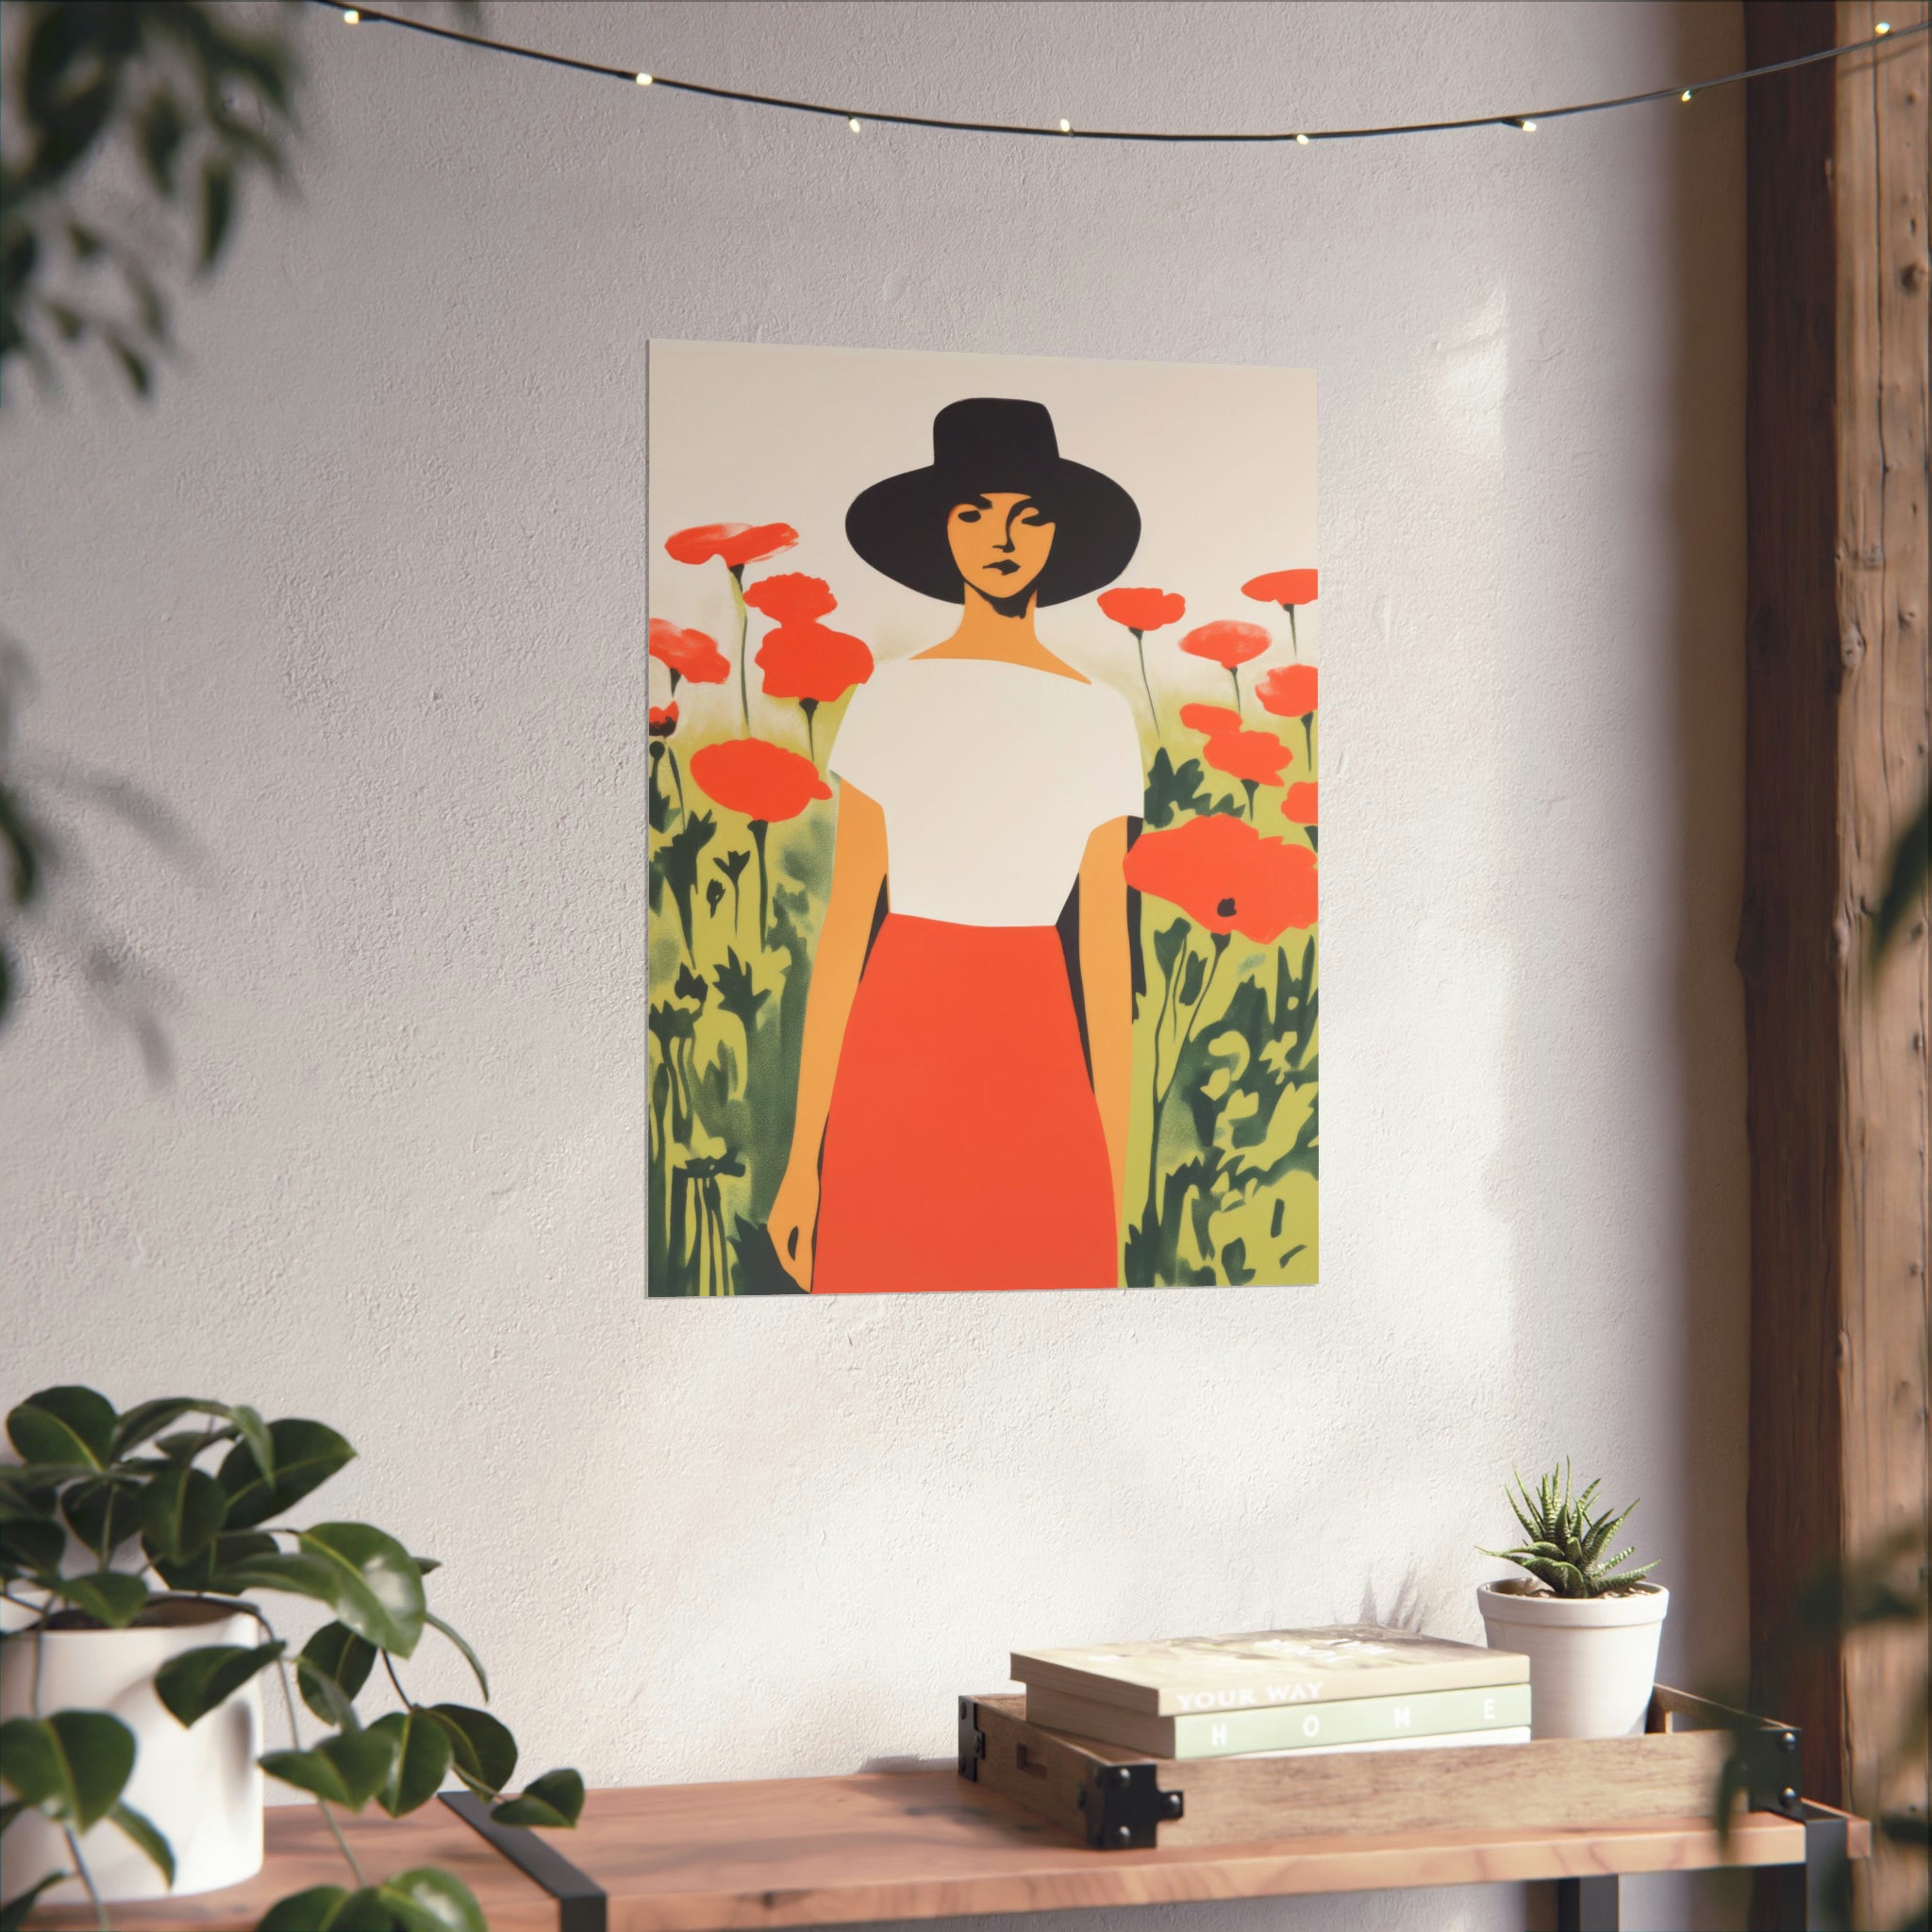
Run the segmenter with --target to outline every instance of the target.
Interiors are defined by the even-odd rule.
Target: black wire
[[[1348,141],[1497,126],[1516,127],[1705,92],[1904,41],[1932,27],[1931,20],[1891,29],[1888,34],[1711,78],[1612,98],[1545,108],[1420,123],[1279,132],[1177,132],[1070,128],[959,120],[835,106],[677,79],[652,73],[651,86],[690,94],[841,120],[947,131],[1059,140],[1149,143],[1271,144]],[[360,24],[381,25],[551,66],[637,83],[640,70],[590,61],[471,34],[364,7],[356,10]],[[310,0],[341,15],[341,0]]]

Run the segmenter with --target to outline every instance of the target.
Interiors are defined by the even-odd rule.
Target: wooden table
[[[512,1856],[551,1855],[546,1890],[442,1805],[396,1822],[370,1817],[346,1823],[371,1878],[430,1861],[453,1869],[472,1887],[496,1932],[699,1932],[1498,1882],[1558,1880],[1560,1923],[1580,1932],[1615,1926],[1619,1875],[1732,1865],[1792,1867],[1791,1908],[1779,1921],[1798,1932],[1822,1924],[1818,1889],[1803,1882],[1833,1842],[1852,1857],[1870,1852],[1865,1823],[1816,1807],[1807,1824],[1759,1812],[1743,1817],[1725,1853],[1706,1819],[1687,1818],[1594,1830],[1416,1832],[1139,1851],[1096,1851],[985,1788],[941,1771],[593,1791],[576,1832],[497,1833]],[[114,1908],[118,1932],[244,1932],[272,1900],[309,1885],[343,1882],[341,1863],[311,1807],[272,1809],[267,1867],[248,1884],[196,1897]],[[88,1916],[70,1908],[36,1915],[34,1926],[84,1927]]]

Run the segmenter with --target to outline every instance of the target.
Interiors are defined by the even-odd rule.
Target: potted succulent
[[[1536,1738],[1602,1738],[1642,1731],[1655,1678],[1660,1633],[1669,1604],[1668,1590],[1645,1580],[1655,1564],[1627,1568],[1634,1548],[1610,1549],[1613,1540],[1637,1505],[1615,1515],[1592,1508],[1601,1482],[1574,1495],[1568,1465],[1544,1476],[1532,1496],[1519,1474],[1509,1501],[1524,1537],[1515,1548],[1481,1552],[1517,1564],[1527,1575],[1480,1586],[1477,1597],[1490,1647],[1527,1654],[1531,1666],[1532,1735]]]
[[[427,1607],[425,1578],[438,1566],[367,1523],[280,1521],[356,1455],[326,1424],[295,1417],[266,1423],[255,1408],[185,1397],[146,1402],[122,1413],[92,1388],[46,1389],[10,1410],[6,1430],[20,1463],[0,1465],[0,1796],[6,1886],[0,1926],[20,1925],[37,1899],[89,1898],[102,1927],[115,1900],[210,1890],[249,1876],[262,1862],[263,1774],[313,1796],[341,1850],[350,1884],[316,1886],[279,1902],[258,1922],[263,1932],[325,1932],[340,1925],[391,1932],[486,1932],[477,1902],[455,1875],[426,1866],[391,1875],[364,1873],[337,1825],[337,1813],[375,1804],[393,1817],[422,1807],[451,1777],[490,1801],[501,1800],[519,1755],[513,1735],[485,1708],[415,1700],[399,1671],[432,1629],[458,1649],[489,1702],[485,1671],[468,1642]],[[574,1825],[584,1796],[578,1774],[561,1769],[493,1807],[501,1823]],[[281,1594],[315,1599],[333,1615],[297,1653],[276,1635],[264,1603]],[[290,1733],[289,1748],[262,1752],[261,1685],[275,1680]],[[397,1707],[365,1724],[356,1702],[378,1664]]]

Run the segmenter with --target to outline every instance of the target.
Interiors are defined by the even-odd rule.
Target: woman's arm
[[[1092,1081],[1107,1141],[1113,1182],[1116,1235],[1124,1224],[1124,1185],[1132,1068],[1132,1002],[1124,861],[1126,850],[1126,821],[1118,818],[1095,829],[1087,844],[1079,872],[1079,958]]]
[[[811,1286],[813,1233],[817,1217],[819,1156],[845,1029],[858,987],[888,859],[884,812],[871,797],[841,779],[832,880],[825,914],[814,951],[803,1041],[793,1132],[786,1173],[773,1206],[768,1228],[781,1264],[807,1291]]]

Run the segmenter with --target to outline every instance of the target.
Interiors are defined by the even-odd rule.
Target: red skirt
[[[824,1144],[813,1291],[831,1292],[1101,1288],[1119,1284],[1113,1194],[1105,1134],[1084,1060],[1060,939],[1053,927],[988,927],[891,914],[876,937],[851,1010],[837,1072]]]

